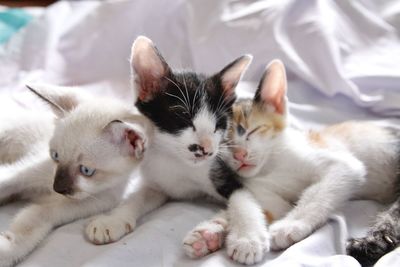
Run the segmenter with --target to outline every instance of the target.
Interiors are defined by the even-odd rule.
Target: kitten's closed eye
[[[245,134],[246,130],[243,126],[239,124],[237,127],[237,131],[239,136],[241,136]]]
[[[254,128],[247,134],[246,139],[248,140],[252,134],[253,135],[255,133],[262,131],[266,131],[270,128],[266,125],[260,125]]]

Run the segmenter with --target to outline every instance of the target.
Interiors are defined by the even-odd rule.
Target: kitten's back
[[[54,128],[53,117],[51,114],[43,113],[34,113],[25,111],[8,117],[4,115],[0,119],[1,123],[0,128],[0,164],[15,162],[34,149],[35,146],[46,145],[50,138]]]

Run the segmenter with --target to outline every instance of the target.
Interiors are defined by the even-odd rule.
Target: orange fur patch
[[[276,133],[281,132],[286,126],[286,124],[283,116],[277,113],[267,112],[261,105],[255,104],[250,100],[239,100],[233,107],[233,119],[234,125],[239,125],[243,126],[246,130],[251,130],[257,127],[261,127],[258,131],[259,134],[266,134],[271,132]],[[235,129],[231,129],[230,136],[231,138]]]
[[[270,224],[274,221],[274,217],[271,212],[270,212],[266,210],[264,212],[265,217],[269,224],[270,222]]]
[[[321,133],[316,131],[310,130],[307,136],[311,144],[317,147],[324,148],[326,148],[327,147],[327,143],[325,139]]]

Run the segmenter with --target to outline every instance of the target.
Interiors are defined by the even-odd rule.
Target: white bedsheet
[[[202,0],[178,1],[135,0],[131,1],[92,1],[58,2],[47,9],[26,28],[20,31],[7,45],[0,47],[0,112],[8,115],[12,109],[46,109],[23,86],[28,81],[45,81],[58,84],[82,86],[84,90],[130,99],[128,58],[132,41],[139,34],[147,35],[156,42],[163,55],[174,67],[189,68],[208,73],[215,71],[241,54],[251,53],[256,57],[239,89],[239,95],[252,94],[267,62],[277,56],[284,61],[288,69],[290,106],[294,122],[303,127],[315,127],[350,119],[373,120],[398,126],[400,122],[391,116],[400,116],[400,43],[398,37],[400,29],[400,4],[396,1],[319,1],[315,0],[299,1],[272,0],[250,1],[243,0],[227,1]],[[201,221],[211,216],[219,207],[211,204],[172,202],[143,218],[134,232],[117,243],[104,246],[94,246],[83,239],[84,219],[58,228],[20,265],[26,267],[121,266],[235,266],[223,250],[199,260],[189,260],[181,251],[181,241],[187,231]],[[280,253],[269,253],[259,266],[360,266],[353,258],[343,255],[346,237],[363,235],[371,221],[382,206],[370,201],[353,201],[336,214],[327,224],[303,241]],[[17,203],[0,207],[0,231],[6,229],[11,218],[23,204]],[[400,250],[390,254],[381,260],[378,266],[400,266]]]

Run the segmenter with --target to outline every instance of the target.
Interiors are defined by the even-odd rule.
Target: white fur
[[[31,115],[20,116],[14,120],[9,119],[0,131],[0,142],[15,146],[16,150],[1,146],[0,151],[0,159],[6,164],[0,165],[0,199],[4,200],[12,195],[17,194],[24,198],[29,198],[33,203],[19,212],[13,220],[8,230],[0,235],[0,266],[11,266],[22,259],[37,246],[54,227],[77,219],[87,217],[108,210],[116,205],[123,195],[131,172],[139,163],[136,152],[135,156],[124,153],[127,149],[124,140],[124,132],[116,130],[124,123],[124,127],[134,130],[142,135],[141,142],[148,142],[143,138],[151,130],[142,127],[147,127],[142,117],[136,115],[134,110],[117,101],[98,98],[88,99],[82,102],[69,101],[69,97],[80,99],[73,94],[72,88],[67,94],[63,94],[61,89],[55,92],[53,87],[34,88],[35,93],[51,102],[55,110],[62,106],[62,110],[55,111],[60,118],[55,120],[47,115],[37,117],[33,121]],[[73,169],[77,173],[80,164],[96,168],[96,174],[88,178],[76,174],[74,185],[76,192],[67,197],[52,191],[54,177],[57,164]],[[49,150],[56,150],[59,155],[59,162],[56,164],[49,156]],[[143,154],[143,147],[137,147]],[[118,119],[124,122],[111,122]],[[119,134],[119,142],[115,141]],[[54,92],[57,97],[52,98]],[[66,100],[68,105],[64,105]]]

